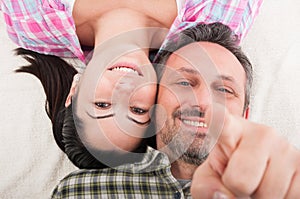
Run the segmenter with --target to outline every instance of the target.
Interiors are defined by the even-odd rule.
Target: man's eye
[[[234,94],[234,92],[233,91],[223,87],[217,88],[218,91],[225,93]]]
[[[187,81],[181,81],[177,83],[178,85],[185,86],[191,86],[191,83]]]
[[[130,107],[132,113],[139,115],[142,115],[147,113],[149,111],[147,110],[135,107]]]
[[[106,102],[95,102],[95,104],[98,108],[103,109],[107,109],[111,107],[111,104]]]

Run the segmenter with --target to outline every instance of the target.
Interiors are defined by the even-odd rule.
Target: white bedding
[[[44,110],[44,103],[45,97],[41,85],[34,76],[25,74],[17,74],[13,72],[16,67],[27,63],[21,58],[14,56],[11,50],[17,47],[8,39],[2,17],[1,15],[0,20],[0,116],[0,198],[49,198],[51,191],[60,179],[75,168],[59,150],[52,136],[51,124]],[[300,120],[298,115],[300,111],[300,40],[298,36],[300,32],[300,2],[293,0],[282,1],[278,0],[265,0],[259,16],[243,44],[244,49],[251,59],[255,67],[255,79],[252,99],[250,120],[259,122],[273,126],[283,135],[287,136],[291,142],[300,148]]]

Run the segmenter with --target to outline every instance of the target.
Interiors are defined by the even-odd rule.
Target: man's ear
[[[244,118],[247,119],[249,118],[250,111],[250,107],[248,106],[244,112]]]
[[[81,75],[80,74],[76,74],[73,78],[73,81],[68,95],[65,102],[65,107],[67,107],[71,104],[73,95],[75,94],[76,89],[78,85],[79,80]]]

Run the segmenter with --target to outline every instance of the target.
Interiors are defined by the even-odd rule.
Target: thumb
[[[210,167],[210,166],[207,161],[202,164],[202,165],[198,167],[193,176],[191,188],[192,199],[231,199],[235,198],[233,194],[223,185],[222,180],[218,173]]]
[[[209,126],[208,135],[211,139],[210,145],[213,146],[211,151],[206,161],[202,165],[198,167],[194,174],[192,182],[191,191],[193,198],[205,199],[218,198],[235,198],[234,194],[223,184],[222,176],[226,168],[232,154],[238,145],[240,139],[242,134],[242,127],[240,123],[239,119],[231,115],[223,105],[219,104],[213,104],[207,111],[205,115],[206,122]]]
[[[232,154],[237,147],[242,136],[243,127],[242,122],[239,118],[234,116],[229,113],[227,109],[223,105],[219,104],[213,104],[213,106],[208,109],[205,115],[205,120],[209,127],[208,131],[208,135],[211,139],[210,140],[211,151],[206,162],[208,162],[211,168],[216,171],[219,175],[223,175],[225,169]]]

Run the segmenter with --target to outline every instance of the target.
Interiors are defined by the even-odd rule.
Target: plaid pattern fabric
[[[121,198],[129,198],[136,199],[149,198],[153,199],[158,198],[169,199],[180,198],[191,198],[190,189],[190,182],[182,188],[178,181],[172,176],[170,169],[170,164],[166,155],[149,147],[142,161],[132,164],[127,164],[114,168],[86,170],[79,170],[72,173],[65,177],[54,190],[52,196],[53,199],[64,198]]]
[[[77,57],[84,62],[85,57],[83,53],[77,36],[75,30],[75,25],[72,16],[72,11],[75,0],[0,0],[1,7],[7,27],[8,35],[15,43],[24,48],[46,54],[56,55],[62,57]],[[221,22],[231,27],[242,40],[251,26],[253,21],[259,10],[262,0],[177,0],[179,8],[178,16],[171,28],[170,35],[199,23],[204,23]]]
[[[83,61],[84,59],[84,55],[81,49],[80,43],[75,31],[75,24],[73,20],[72,13],[74,2],[76,0],[2,0],[1,7],[7,27],[7,31],[9,36],[15,43],[24,48],[41,53],[56,55],[62,57],[77,57]]]
[[[254,20],[258,14],[260,8],[263,0],[186,0],[186,2],[182,5],[183,7],[174,22],[171,28],[167,37],[162,46],[162,49],[170,39],[176,34],[180,32],[185,29],[192,27],[200,23],[210,23],[219,22],[224,24],[230,27],[238,38],[240,43],[244,38],[248,32],[252,25]]]

